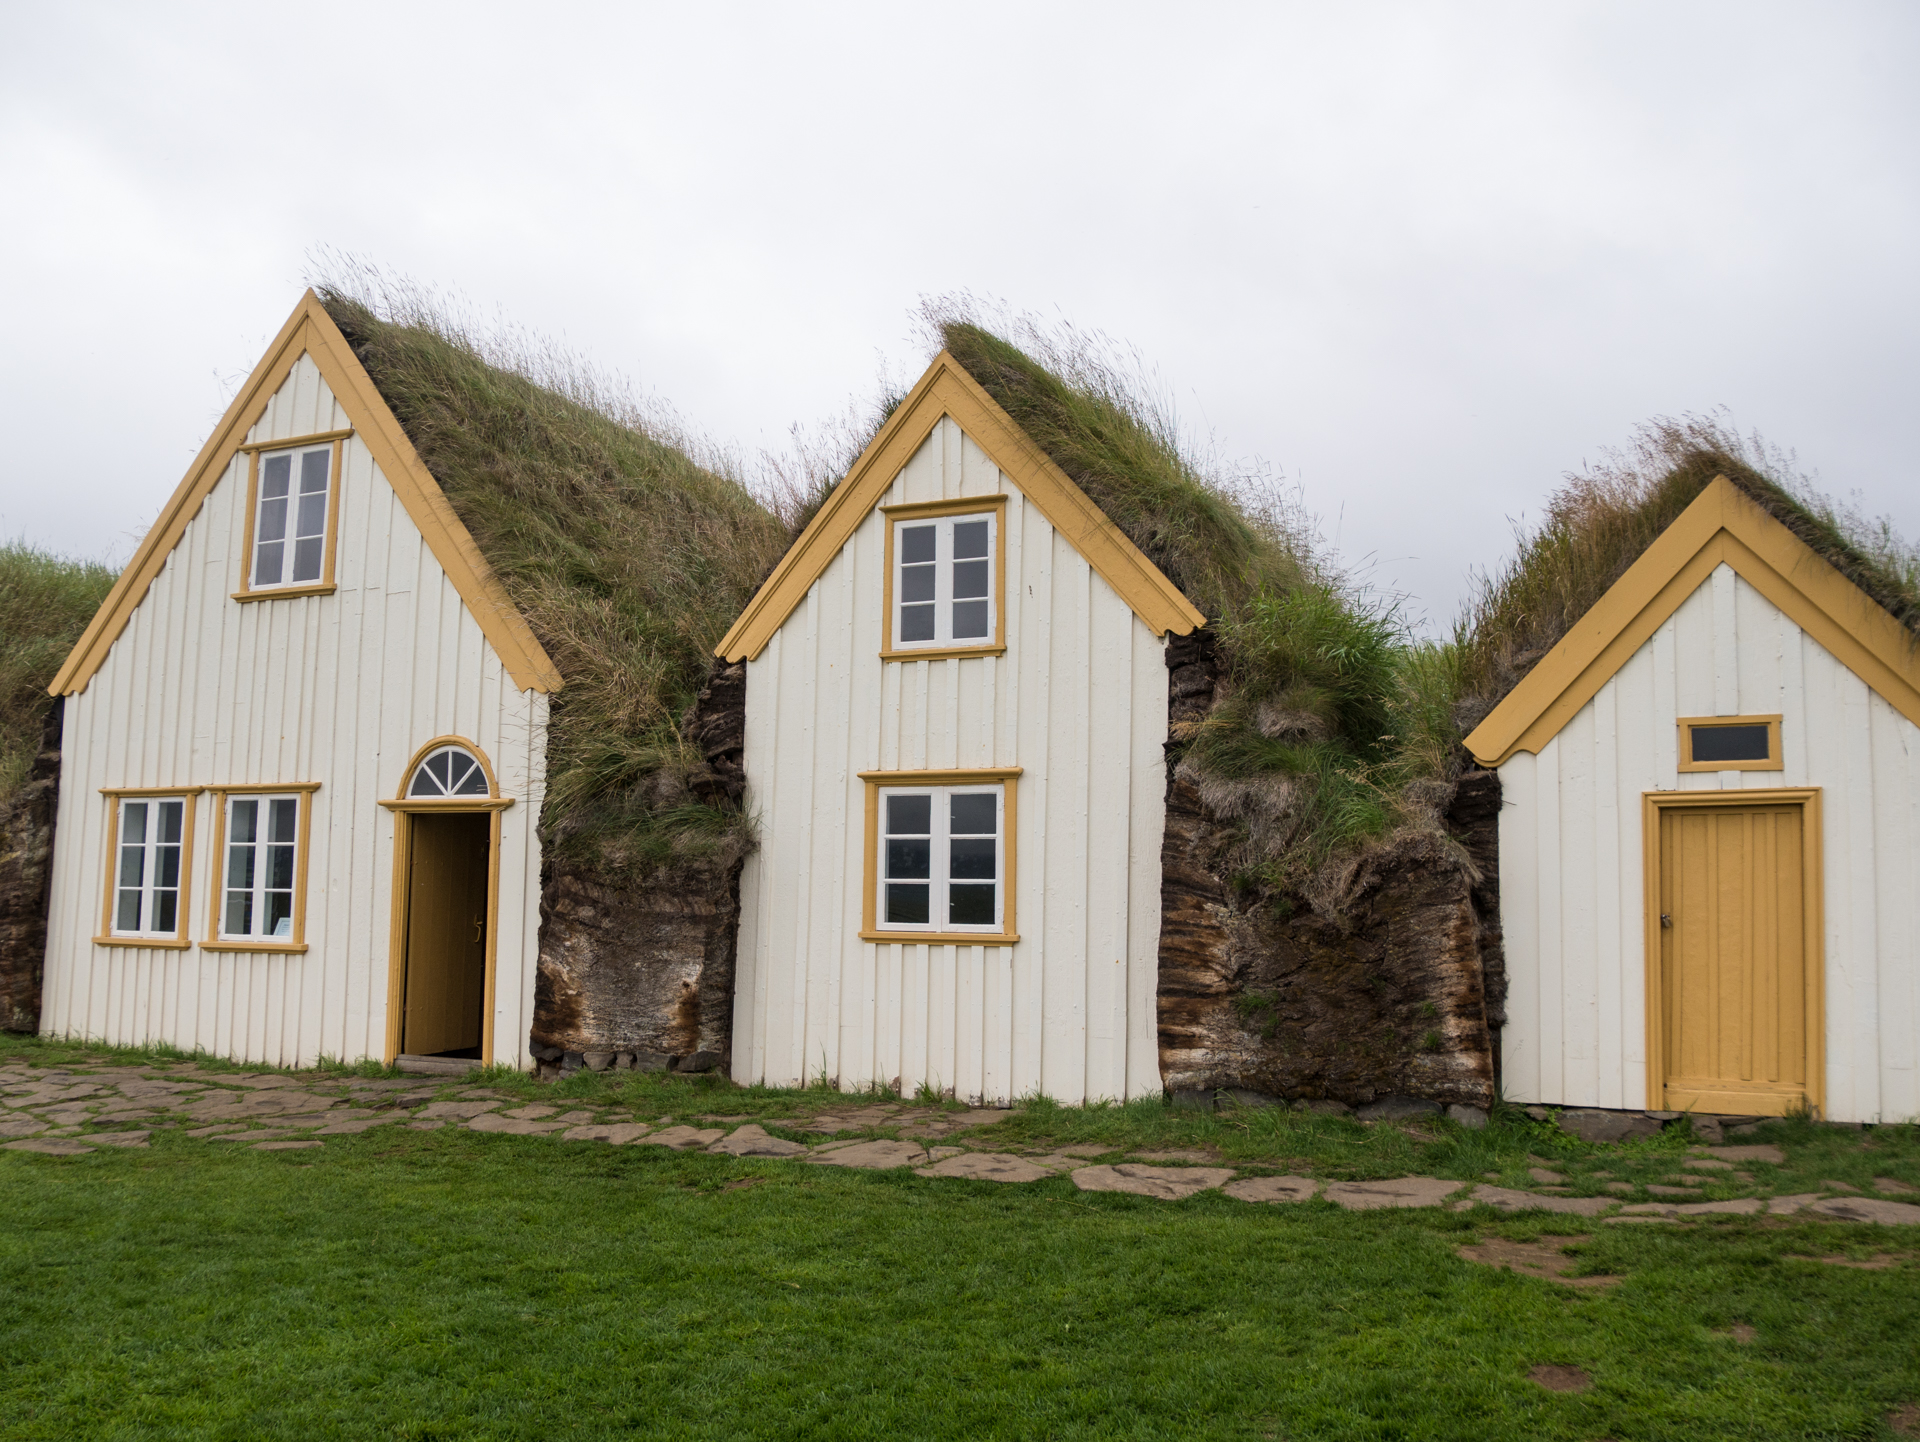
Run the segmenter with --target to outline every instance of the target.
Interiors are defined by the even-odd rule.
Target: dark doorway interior
[[[487,896],[492,820],[488,813],[416,814],[412,817],[407,912],[406,968],[402,1052],[413,1055],[478,1058],[481,1054],[489,913]]]

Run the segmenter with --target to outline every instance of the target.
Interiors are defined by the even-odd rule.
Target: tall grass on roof
[[[1457,680],[1455,648],[1417,643],[1392,599],[1372,595],[1341,574],[1301,505],[1260,468],[1229,468],[1187,436],[1165,387],[1105,336],[1037,323],[964,294],[928,302],[922,325],[1208,617],[1227,675],[1211,715],[1191,728],[1178,766],[1229,830],[1218,861],[1240,886],[1289,907],[1296,898],[1337,919],[1361,857],[1409,831],[1436,833],[1458,760],[1452,708]]]
[[[1885,519],[1872,519],[1823,495],[1789,455],[1733,428],[1723,413],[1654,419],[1641,427],[1625,447],[1603,453],[1599,461],[1565,477],[1536,529],[1519,533],[1516,555],[1495,574],[1480,577],[1459,623],[1461,704],[1458,719],[1468,730],[1486,715],[1719,474],[1728,479],[1906,626],[1920,636],[1920,548],[1903,540]]]
[[[555,849],[617,876],[676,859],[739,853],[749,838],[745,816],[698,800],[686,785],[701,764],[681,729],[709,670],[713,648],[788,543],[789,529],[741,483],[725,455],[694,441],[664,406],[637,401],[627,389],[523,331],[482,331],[433,294],[352,266],[343,278],[318,286],[319,296],[564,679],[551,710],[543,832]]]
[[[46,713],[53,702],[46,688],[113,585],[116,571],[101,562],[64,557],[19,541],[0,543],[0,803],[13,795],[25,781],[40,745]]]

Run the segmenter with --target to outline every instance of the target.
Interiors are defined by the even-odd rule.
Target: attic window
[[[245,574],[235,600],[255,600],[273,596],[321,594],[332,591],[339,474],[344,432],[252,446]]]
[[[887,613],[882,655],[890,659],[924,659],[992,653],[1004,650],[1002,624],[1004,564],[1001,540],[1006,498],[994,497],[888,507]]]
[[[449,745],[433,750],[415,770],[407,791],[408,799],[459,798],[473,796],[485,797],[490,794],[489,782],[484,768],[474,755],[461,747]]]
[[[1779,715],[1681,718],[1679,722],[1678,770],[1683,773],[1730,770],[1783,770]]]

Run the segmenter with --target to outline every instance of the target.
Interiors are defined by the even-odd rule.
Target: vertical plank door
[[[1780,1116],[1805,1104],[1808,1097],[1808,962],[1805,939],[1804,810],[1798,805],[1757,805],[1749,807],[1667,808],[1661,812],[1661,928],[1666,1074],[1662,1108],[1678,1111]]]
[[[412,820],[405,1011],[402,1051],[416,1055],[430,1055],[480,1047],[485,976],[489,823],[486,814],[415,815]]]

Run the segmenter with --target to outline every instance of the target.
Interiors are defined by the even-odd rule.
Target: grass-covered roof
[[[551,711],[544,829],[553,845],[613,872],[742,841],[745,818],[699,801],[685,787],[700,760],[682,733],[682,724],[708,674],[714,646],[790,539],[788,528],[716,459],[705,457],[674,426],[551,349],[481,337],[411,291],[366,295],[323,284],[317,292],[399,423],[563,677]]]
[[[1920,549],[1905,541],[1883,520],[1873,520],[1822,495],[1791,459],[1711,415],[1658,419],[1640,428],[1627,447],[1562,480],[1536,529],[1520,534],[1514,558],[1478,585],[1459,624],[1461,723],[1468,730],[1494,708],[1717,476],[1723,475],[1920,639]]]

